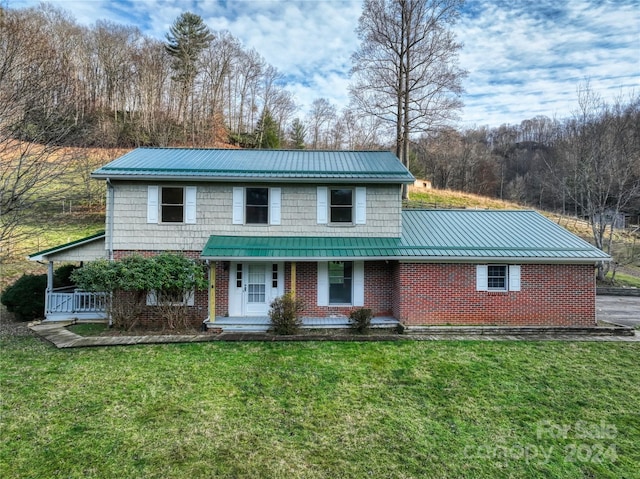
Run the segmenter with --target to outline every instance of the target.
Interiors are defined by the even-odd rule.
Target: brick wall
[[[372,309],[375,316],[392,316],[408,325],[504,325],[593,326],[595,322],[595,281],[593,265],[545,265],[521,264],[521,292],[496,292],[476,291],[476,266],[472,264],[425,264],[376,261],[365,263],[365,298],[364,307]],[[297,264],[297,296],[304,302],[303,316],[326,317],[332,315],[348,315],[355,307],[317,306],[317,263],[301,262]],[[216,316],[228,316],[229,273],[228,262],[216,262]],[[194,306],[189,308],[192,323],[197,327],[208,315],[208,291],[196,291]],[[141,320],[146,323],[161,324],[156,309],[151,305],[145,311]],[[115,260],[135,253],[147,257],[155,255],[158,251],[114,251]],[[291,291],[291,263],[285,263],[285,292]],[[188,258],[199,259],[200,251],[183,251]]]
[[[365,293],[364,308],[370,308],[375,316],[390,316],[392,303],[391,273],[394,266],[383,261],[377,262],[365,262]],[[296,287],[297,297],[303,301],[305,307],[302,314],[309,317],[325,317],[333,315],[341,315],[348,316],[353,309],[358,309],[359,307],[317,306],[317,263],[311,262],[297,263],[296,274]],[[291,288],[290,262],[285,264],[285,292],[289,292]]]
[[[189,323],[198,328],[208,315],[208,294],[206,289],[195,291],[194,301],[194,305],[187,307]],[[158,313],[158,308],[154,306],[147,306],[143,311],[139,319],[143,325],[154,327],[159,327],[164,323]],[[114,259],[119,260],[125,257],[137,254],[146,258],[152,257],[163,252],[146,250],[142,251],[122,250],[116,250],[114,253]],[[200,255],[200,251],[179,251],[190,259],[199,259]]]
[[[229,297],[229,262],[223,262],[219,261],[215,263],[216,265],[215,276],[216,280],[215,289],[215,316],[228,316],[229,312],[229,303],[228,305]]]
[[[469,264],[407,264],[401,263],[396,265],[393,275],[394,316],[408,325],[496,325],[593,326],[595,322],[595,282],[593,265],[533,265],[525,264],[521,266],[521,292],[496,292],[476,291],[476,266]]]

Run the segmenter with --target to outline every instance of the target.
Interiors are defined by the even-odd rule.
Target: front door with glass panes
[[[284,292],[284,283],[282,276],[284,269],[284,263],[231,263],[230,268],[231,277],[229,293],[229,316],[267,316],[271,303],[276,296],[281,296]]]
[[[260,316],[268,314],[269,304],[269,300],[267,292],[267,282],[269,279],[267,273],[267,264],[261,263],[248,263],[243,266],[246,268],[246,276],[244,280],[243,295],[244,311],[247,316]]]

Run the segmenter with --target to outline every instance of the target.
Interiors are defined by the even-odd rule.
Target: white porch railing
[[[65,313],[69,314],[76,313],[104,313],[106,310],[106,293],[94,293],[75,290],[69,292],[67,291],[47,291],[46,311],[46,315],[58,313]]]

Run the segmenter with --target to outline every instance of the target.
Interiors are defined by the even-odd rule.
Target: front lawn
[[[359,343],[317,342],[211,343],[57,350],[33,337],[0,339],[0,438],[0,477],[131,478],[285,478],[564,477],[636,477],[640,460],[640,375],[638,343],[499,342],[393,342]]]

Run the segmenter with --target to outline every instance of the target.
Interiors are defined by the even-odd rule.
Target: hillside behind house
[[[14,246],[15,254],[0,267],[0,290],[25,273],[44,273],[46,266],[26,260],[26,255],[93,234],[104,229],[104,183],[90,178],[91,171],[128,151],[121,149],[85,149],[68,147],[58,154],[77,158],[76,166],[68,169],[64,175],[49,184],[46,189],[39,192],[43,199],[39,207],[30,212],[30,217],[21,227],[22,233]],[[450,190],[412,188],[407,199],[402,206],[406,208],[451,209],[532,209],[522,204],[473,194]],[[638,232],[616,230],[613,235],[616,255],[621,259],[618,274],[627,274],[640,278],[640,240]],[[593,244],[591,228],[587,221],[568,216],[539,211],[551,220]],[[56,202],[46,201],[52,191],[63,192]]]

